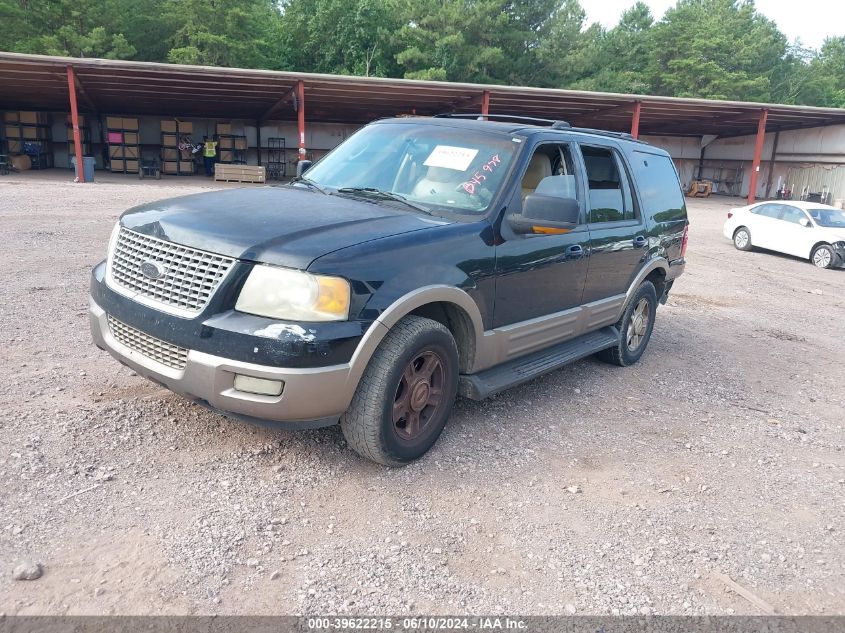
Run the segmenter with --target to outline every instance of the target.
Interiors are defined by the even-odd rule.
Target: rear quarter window
[[[684,198],[677,173],[671,159],[667,156],[649,153],[635,150],[629,154],[635,181],[639,191],[644,215],[660,223],[681,221],[687,218]]]

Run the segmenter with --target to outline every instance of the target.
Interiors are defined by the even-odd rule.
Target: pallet
[[[233,164],[215,163],[215,181],[228,182],[257,183],[266,183],[266,171],[264,166],[253,166],[238,164]]]

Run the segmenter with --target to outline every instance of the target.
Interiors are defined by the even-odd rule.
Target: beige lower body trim
[[[620,295],[597,301],[556,313],[502,327],[486,332],[484,336],[484,350],[486,354],[483,367],[477,360],[477,370],[488,368],[498,364],[566,341],[586,333],[615,323],[618,319],[625,301],[625,295]]]
[[[203,400],[217,409],[264,420],[283,422],[311,421],[339,416],[348,408],[357,385],[350,364],[337,365],[318,368],[279,368],[236,361],[193,350],[189,351],[186,365],[183,370],[168,367],[124,345],[114,338],[109,328],[105,311],[91,299],[89,306],[89,316],[92,336],[96,344],[141,375],[163,385],[176,393],[190,398]],[[234,387],[234,376],[238,374],[285,382],[281,396],[265,396],[238,391]]]

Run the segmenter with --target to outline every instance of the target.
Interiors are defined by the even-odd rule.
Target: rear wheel
[[[835,253],[829,245],[820,245],[814,249],[811,257],[811,261],[816,267],[823,268],[831,268],[835,265],[836,259]]]
[[[750,232],[746,227],[739,227],[734,234],[733,239],[736,249],[744,251],[749,251],[753,249]]]
[[[362,377],[350,407],[341,419],[341,428],[350,447],[362,456],[382,464],[394,466],[403,465],[419,458],[433,446],[446,424],[456,396],[458,376],[458,356],[456,343],[448,329],[436,321],[409,315],[399,321],[386,336],[373,356]]]
[[[631,365],[637,362],[644,352],[649,341],[654,326],[657,304],[657,295],[654,285],[649,281],[645,281],[638,288],[616,326],[620,333],[620,340],[618,344],[611,348],[599,352],[596,356],[602,360],[622,367]]]

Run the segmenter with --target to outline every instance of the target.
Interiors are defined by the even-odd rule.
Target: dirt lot
[[[201,179],[144,184],[130,179],[75,186],[56,173],[0,177],[0,224],[2,231],[0,302],[0,486],[0,614],[327,613],[655,613],[688,614],[761,613],[758,606],[726,588],[723,573],[782,613],[845,614],[845,459],[842,452],[845,415],[845,270],[817,270],[804,261],[767,253],[741,253],[720,236],[726,210],[737,200],[690,201],[691,236],[687,271],[659,316],[649,350],[639,365],[624,370],[588,360],[482,403],[461,401],[440,442],[425,459],[404,469],[388,470],[355,457],[337,429],[293,433],[257,428],[212,414],[146,382],[90,344],[86,312],[89,269],[105,255],[107,237],[120,211],[135,204],[215,186]],[[43,563],[44,575],[37,581],[12,581],[14,563],[25,557]]]

